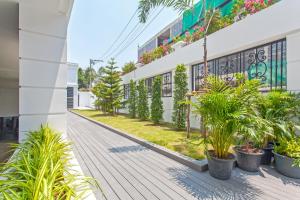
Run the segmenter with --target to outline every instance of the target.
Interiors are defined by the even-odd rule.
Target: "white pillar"
[[[288,90],[300,92],[300,76],[299,78],[300,72],[300,53],[299,55],[300,49],[300,31],[297,32],[286,36],[287,44],[287,86]]]
[[[56,130],[65,133],[66,131],[66,97],[67,75],[67,49],[66,40],[69,17],[59,11],[59,0],[32,0],[30,1],[20,1],[19,8],[19,38],[20,42],[19,53],[19,69],[20,73],[19,84],[19,109],[20,114],[19,123],[19,140],[21,141],[25,138],[28,131],[38,129],[41,124],[48,124]]]

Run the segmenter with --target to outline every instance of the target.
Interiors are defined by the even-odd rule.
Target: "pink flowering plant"
[[[264,1],[266,0],[245,0],[245,8],[248,13],[253,14],[267,7],[272,4],[272,0]]]

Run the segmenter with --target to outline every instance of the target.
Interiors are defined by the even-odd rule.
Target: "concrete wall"
[[[300,81],[299,77],[300,72],[299,68],[300,60],[300,24],[298,19],[300,19],[300,14],[299,10],[300,6],[300,1],[286,0],[278,3],[260,12],[250,16],[234,24],[208,36],[208,56],[209,60],[234,53],[281,39],[286,38],[287,42],[287,72],[288,90],[300,91]],[[191,65],[203,62],[203,40],[201,40],[182,48],[178,49],[174,52],[160,59],[141,67],[134,71],[122,77],[124,84],[128,84],[131,79],[137,80],[150,77],[172,71],[174,76],[174,69],[179,64],[184,64],[188,66],[189,85],[189,89],[191,89]],[[173,97],[167,97],[163,98],[165,114],[164,115],[164,120],[170,122],[173,102],[172,101]],[[199,118],[191,117],[191,123],[193,127],[199,127]],[[127,112],[125,109],[123,112]]]
[[[72,0],[28,0],[24,1],[20,1],[19,8],[20,15],[19,18],[19,38],[20,42],[19,55],[20,86],[19,93],[20,120],[19,129],[20,133],[19,140],[22,141],[28,131],[36,129],[42,124],[48,123],[52,127],[57,130],[64,133],[66,132],[66,98],[67,76],[67,48],[66,39],[69,16],[73,2]]]

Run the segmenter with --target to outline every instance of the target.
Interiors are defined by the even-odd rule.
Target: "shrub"
[[[300,167],[300,138],[295,136],[294,135],[291,139],[283,138],[279,140],[280,144],[280,145],[275,146],[274,151],[279,154],[295,159],[293,165],[294,166]]]
[[[147,120],[149,117],[148,98],[147,95],[147,90],[145,86],[145,82],[144,80],[140,80],[137,88],[138,90],[138,97],[137,110],[138,118],[140,118],[142,120]]]
[[[130,63],[126,63],[122,69],[122,74],[124,75],[133,71],[136,69],[135,63],[133,62],[128,62]]]
[[[26,141],[17,147],[17,153],[13,158],[0,169],[0,177],[5,178],[0,181],[0,199],[30,199],[34,200],[45,199],[70,200],[83,198],[86,193],[89,189],[88,179],[82,176],[76,172],[71,170],[70,157],[71,157],[70,152],[71,151],[70,144],[66,142],[62,139],[61,135],[55,132],[46,126],[37,131],[30,132]]]
[[[151,119],[155,124],[159,124],[160,120],[164,119],[163,118],[163,103],[161,98],[162,94],[162,80],[161,76],[156,76],[158,77],[155,77],[153,85],[152,97],[151,106]]]
[[[185,100],[186,93],[188,92],[188,85],[187,80],[186,67],[183,65],[178,65],[176,68],[174,79],[175,88],[174,89],[174,96],[173,113],[172,118],[173,124],[177,129],[181,129],[185,128],[186,124],[186,108],[185,104],[181,103]]]
[[[130,82],[130,92],[128,102],[129,115],[131,118],[135,118],[136,116],[136,103],[137,99],[136,84],[132,79]]]

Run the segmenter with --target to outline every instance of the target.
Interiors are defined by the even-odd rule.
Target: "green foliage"
[[[98,84],[94,87],[92,91],[97,97],[96,105],[101,108],[102,111],[109,114],[114,115],[121,106],[122,92],[120,82],[121,84],[120,72],[116,70],[119,68],[115,66],[116,62],[112,58],[108,63],[108,64],[103,70],[103,74]]]
[[[293,166],[295,166],[300,167],[300,137],[293,136],[293,137],[289,139],[285,138],[282,138],[279,140],[280,144],[281,145],[275,146],[274,151],[279,154],[282,155],[287,156],[291,158],[295,159]]]
[[[136,69],[135,63],[133,62],[129,62],[127,63],[126,63],[122,69],[122,74],[124,75],[133,71]]]
[[[290,138],[293,136],[300,123],[299,119],[300,111],[300,100],[299,95],[289,92],[275,90],[277,91],[272,91],[262,97],[259,102],[259,110],[261,115],[264,119],[269,121],[271,124],[273,136],[274,139],[279,139],[283,137]],[[266,144],[270,138],[270,137],[264,139]]]
[[[136,83],[132,80],[130,82],[130,92],[128,102],[129,115],[131,118],[135,118],[136,117],[137,99]]]
[[[81,68],[79,66],[78,71],[78,85],[79,89],[86,88],[87,88],[88,84],[88,83],[85,78],[85,71]]]
[[[159,124],[159,123],[163,118],[163,110],[162,93],[162,80],[161,76],[156,76],[154,79],[152,95],[151,104],[151,119],[155,124]]]
[[[234,142],[237,133],[241,133],[248,136],[255,132],[260,121],[260,119],[255,111],[255,106],[256,96],[259,94],[258,89],[260,85],[259,81],[256,80],[246,81],[242,83],[237,87],[232,87],[222,80],[221,80],[216,77],[209,77],[208,80],[209,91],[203,95],[198,97],[195,105],[194,103],[195,112],[203,117],[205,126],[208,128],[209,134],[205,141],[207,146],[209,144],[213,147],[214,155],[219,158],[227,158],[229,153],[229,148]]]
[[[3,179],[0,180],[0,199],[11,200],[11,199],[18,200],[28,199],[33,200],[47,199],[60,200],[83,199],[89,189],[88,179],[81,176],[78,172],[71,170],[72,165],[70,164],[71,154],[70,156],[71,149],[70,144],[66,142],[62,139],[61,135],[55,132],[46,126],[37,131],[30,132],[28,135],[28,139],[17,147],[17,154],[7,163],[0,169],[0,175]]]
[[[138,93],[137,111],[138,117],[139,118],[142,120],[147,120],[149,117],[149,110],[148,103],[147,90],[145,86],[145,82],[144,80],[140,80],[137,87]]]
[[[186,71],[186,67],[183,65],[178,65],[176,68],[174,79],[175,88],[174,89],[173,115],[172,116],[173,125],[178,129],[182,129],[186,127],[186,105],[182,103],[185,99],[186,94],[188,91],[188,86],[187,79],[188,79]]]
[[[91,84],[95,81],[97,77],[97,73],[94,68],[92,68],[88,67],[88,69],[87,67],[84,73],[84,77],[87,84],[87,88],[89,88]]]

